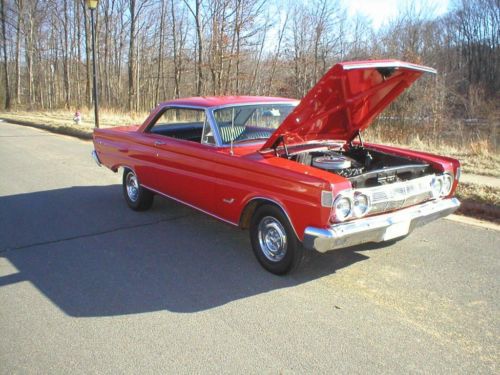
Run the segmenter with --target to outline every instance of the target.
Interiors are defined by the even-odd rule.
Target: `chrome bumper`
[[[96,151],[94,149],[91,153],[92,157],[98,166],[101,166],[101,163],[98,156]]]
[[[371,242],[380,242],[406,236],[415,228],[452,213],[461,205],[457,198],[452,198],[428,202],[389,213],[360,219],[350,222],[336,224],[327,229],[308,227],[305,229],[303,242],[304,248],[315,250],[322,253],[332,250],[361,244]]]

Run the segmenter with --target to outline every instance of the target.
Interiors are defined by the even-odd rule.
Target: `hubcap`
[[[270,216],[265,216],[260,222],[258,228],[258,237],[260,246],[263,253],[269,261],[277,262],[283,259],[286,254],[287,246],[287,237],[285,229],[279,221],[275,218]]]
[[[137,178],[132,172],[129,172],[126,177],[126,188],[128,197],[132,202],[136,202],[138,198],[139,192],[139,186]]]

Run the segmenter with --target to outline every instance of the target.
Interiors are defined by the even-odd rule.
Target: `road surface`
[[[121,198],[120,175],[96,166],[90,157],[91,143],[30,128],[1,123],[0,132],[0,374],[24,373],[333,373],[499,373],[500,232],[443,219],[415,231],[410,237],[388,246],[362,246],[321,255],[315,253],[297,274],[279,278],[264,271],[253,257],[247,231],[241,231],[174,202],[156,197],[152,210],[141,213],[130,211]]]

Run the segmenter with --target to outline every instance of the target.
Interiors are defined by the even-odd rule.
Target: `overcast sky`
[[[343,0],[343,1],[351,16],[355,15],[357,11],[370,19],[375,29],[378,29],[386,21],[396,16],[399,9],[407,7],[408,0]],[[439,16],[447,11],[449,0],[414,0],[417,9],[424,7],[426,11],[432,12],[435,16]]]

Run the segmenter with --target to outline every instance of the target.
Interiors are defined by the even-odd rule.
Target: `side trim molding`
[[[141,186],[158,194],[165,197],[173,200],[179,203],[180,203],[197,210],[213,217],[228,224],[238,227],[239,227],[239,224],[225,219],[210,212],[188,203],[184,201],[171,196],[167,194],[161,192],[155,189],[149,187],[143,184]]]

